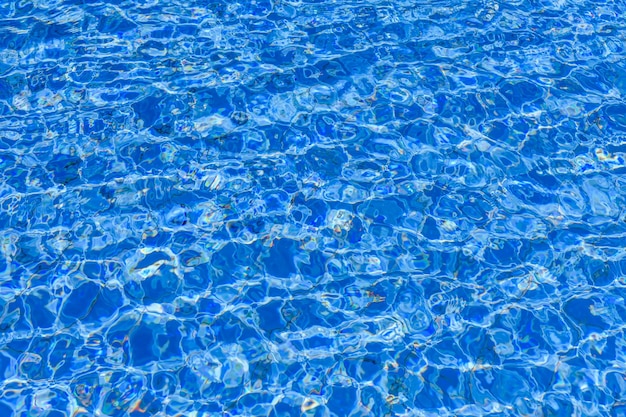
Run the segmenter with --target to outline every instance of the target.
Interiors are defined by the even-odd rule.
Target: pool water
[[[626,155],[626,2],[619,0],[500,1],[214,0],[3,0],[0,9],[0,416],[39,417],[136,416],[626,416]]]

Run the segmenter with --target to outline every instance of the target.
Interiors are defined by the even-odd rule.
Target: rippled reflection
[[[0,28],[0,416],[198,416],[525,415],[624,415],[624,380],[624,189],[626,121],[625,6],[621,1],[336,2],[314,1],[50,1],[2,1]]]

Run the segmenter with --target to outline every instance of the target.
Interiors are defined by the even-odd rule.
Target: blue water
[[[494,1],[118,0],[3,0],[0,9],[0,416],[41,417],[136,416],[626,416],[626,211],[626,3],[620,0]]]

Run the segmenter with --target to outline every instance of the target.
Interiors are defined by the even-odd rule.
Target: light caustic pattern
[[[4,0],[0,7],[0,416],[438,416],[455,415],[598,416],[626,414],[624,269],[626,110],[626,4],[622,1],[354,1]]]

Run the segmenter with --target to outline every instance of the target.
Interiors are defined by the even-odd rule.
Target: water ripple
[[[4,1],[0,9],[0,414],[49,416],[370,415],[622,415],[624,411],[624,242],[626,89],[624,2],[557,1],[399,2],[249,1],[53,1]]]

